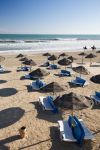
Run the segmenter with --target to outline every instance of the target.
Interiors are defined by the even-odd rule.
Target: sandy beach
[[[54,114],[50,112],[43,112],[39,104],[39,96],[43,96],[46,94],[34,91],[28,91],[28,87],[33,80],[21,80],[21,77],[29,72],[17,72],[16,70],[18,66],[21,66],[21,63],[18,58],[16,58],[17,54],[13,54],[9,53],[10,54],[1,53],[0,56],[4,56],[5,60],[1,62],[1,65],[5,67],[5,69],[9,71],[8,73],[0,74],[0,150],[4,150],[7,149],[6,146],[10,146],[10,150],[67,150],[65,149],[72,150],[100,150],[100,109],[94,109],[88,108],[83,110],[75,111],[73,112],[80,118],[84,121],[87,126],[93,133],[94,137],[93,141],[84,142],[82,149],[75,143],[61,142],[59,135],[58,125],[57,120],[67,119],[69,114],[71,113],[71,110],[66,110],[60,109],[59,114]],[[100,91],[100,84],[96,84],[90,81],[90,78],[94,75],[100,74],[100,66],[90,67],[89,64],[90,59],[84,59],[85,63],[85,67],[89,70],[90,74],[88,75],[82,75],[89,83],[89,85],[83,88],[81,87],[71,87],[68,82],[75,78],[75,77],[80,75],[76,73],[71,77],[60,77],[53,75],[59,73],[61,69],[64,69],[64,67],[60,65],[60,69],[54,70],[47,70],[51,74],[42,79],[47,83],[51,83],[49,82],[55,81],[61,85],[65,90],[57,95],[61,95],[65,93],[74,92],[77,94],[83,95],[88,97],[96,91]],[[41,54],[25,53],[27,57],[32,59],[36,62],[36,66],[32,67],[32,70],[36,69],[48,59]],[[78,55],[79,52],[70,53],[72,52],[67,52],[68,56],[73,56],[78,59],[73,62],[72,66],[79,66],[81,62],[82,57]],[[24,139],[20,139],[19,134],[19,130],[22,126],[26,126],[26,136]],[[97,57],[93,58],[93,65],[96,61],[100,63],[100,54],[98,52]],[[59,53],[55,53],[55,55],[59,56]],[[55,63],[57,64],[58,59]],[[42,66],[41,68],[45,69]]]

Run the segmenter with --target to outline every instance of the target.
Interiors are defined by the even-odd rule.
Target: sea
[[[89,51],[93,45],[95,46],[97,50],[100,49],[100,35],[83,35],[75,34],[77,35],[69,34],[35,34],[0,34],[0,53],[5,52],[18,52],[16,53],[25,52],[41,53],[44,52],[63,52],[63,51],[67,52],[82,51],[84,46],[86,46]]]

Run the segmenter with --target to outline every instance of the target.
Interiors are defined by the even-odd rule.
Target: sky
[[[25,33],[28,34],[100,34],[100,0],[0,0],[0,33],[4,33],[21,34]]]

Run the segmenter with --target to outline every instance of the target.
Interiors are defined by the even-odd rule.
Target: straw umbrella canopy
[[[95,83],[100,84],[100,74],[97,74],[99,75],[92,76],[90,80]]]
[[[70,56],[66,58],[69,59],[73,62],[75,59],[76,61],[76,58],[72,56]]]
[[[51,57],[51,54],[47,52],[48,53],[44,53],[43,56],[47,56],[47,60],[50,55]]]
[[[65,90],[56,82],[52,82],[47,85],[41,88],[41,91],[44,92],[54,92],[52,93],[61,92]]]
[[[64,58],[60,60],[59,59],[58,64],[59,64],[63,66],[65,66],[65,70],[66,68],[66,66],[71,64],[72,62],[70,59]]]
[[[51,55],[48,59],[48,60],[53,61],[53,65],[54,63],[54,61],[58,59],[58,57],[54,55]]]
[[[90,60],[90,67],[91,65],[92,61],[91,63],[93,57],[94,58],[97,56],[91,53],[89,54],[84,58],[89,58]]]
[[[5,59],[5,57],[1,56],[0,57],[0,62],[4,61]]]
[[[49,75],[50,73],[45,70],[39,68],[35,70],[28,74],[30,75],[34,78],[41,78],[41,77]]]
[[[80,75],[81,77],[81,74],[88,75],[90,72],[83,66],[79,66],[77,67],[73,67],[73,70],[78,73],[80,73]]]
[[[89,107],[90,107],[90,103],[89,102],[84,96],[75,94],[75,93],[72,92],[67,94],[62,95],[62,97],[60,97],[59,101],[58,99],[58,105],[62,107],[67,109],[71,109],[72,110],[72,114],[73,114],[73,110],[80,110],[85,109]]]
[[[85,50],[88,48],[85,46],[83,48],[85,53]]]
[[[18,58],[25,56],[22,54],[19,54],[15,57]]]
[[[82,56],[82,63],[83,65],[84,56],[86,56],[86,53],[84,52],[79,53],[80,56]]]
[[[28,61],[28,58],[26,57],[24,57],[19,60],[21,61]]]
[[[59,56],[59,58],[62,57],[69,56],[65,53],[61,53]]]
[[[90,48],[93,50],[97,49],[96,48],[94,45]]]
[[[27,60],[23,62],[21,62],[25,65],[35,66],[37,64],[31,59],[29,60]]]

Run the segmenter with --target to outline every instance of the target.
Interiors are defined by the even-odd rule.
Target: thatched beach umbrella
[[[92,76],[90,80],[95,83],[100,84],[100,74],[97,74],[99,75]]]
[[[21,63],[25,65],[35,66],[37,64],[31,59],[29,60],[27,60],[23,62]]]
[[[76,61],[76,58],[72,56],[70,56],[66,58],[69,59],[73,62],[75,59]]]
[[[52,55],[51,54],[47,52],[48,53],[44,53],[43,56],[47,56],[47,61],[48,59],[48,57]]]
[[[61,53],[59,56],[59,58],[62,57],[69,56],[65,53]]]
[[[0,62],[4,61],[5,59],[5,57],[1,56],[0,57]]]
[[[63,66],[65,66],[65,70],[66,68],[66,66],[71,64],[72,62],[70,59],[64,58],[60,60],[59,59],[58,64],[59,64]]]
[[[94,45],[90,48],[93,50],[97,49],[96,48]]]
[[[88,48],[85,46],[83,48],[85,53],[85,50]]]
[[[48,60],[53,61],[53,65],[54,63],[54,61],[58,59],[58,57],[54,55],[51,55],[48,59]]]
[[[24,57],[19,60],[21,61],[28,61],[28,58],[26,57]]]
[[[65,90],[56,82],[52,82],[47,85],[41,88],[41,91],[44,92],[54,92],[52,93],[61,92]]]
[[[91,62],[93,57],[94,58],[97,56],[91,53],[89,54],[84,58],[89,58],[90,60],[90,67],[92,63],[93,62]]]
[[[88,108],[90,105],[89,101],[83,96],[82,95],[78,95],[72,92],[71,93],[62,95],[63,96],[59,98],[61,99],[58,100],[58,105],[67,109],[71,109],[72,110],[72,114],[73,114],[73,110],[80,110]]]
[[[19,54],[15,57],[17,58],[24,57],[24,55],[23,54]]]
[[[79,53],[80,56],[82,56],[82,63],[83,65],[84,56],[86,56],[86,53],[84,52]]]
[[[81,77],[81,74],[88,75],[89,73],[89,71],[83,66],[79,66],[77,67],[73,67],[73,70],[78,73],[80,73],[80,75]]]
[[[40,78],[44,76],[46,76],[50,74],[50,73],[45,70],[39,68],[35,70],[28,74],[31,75],[33,77]]]

